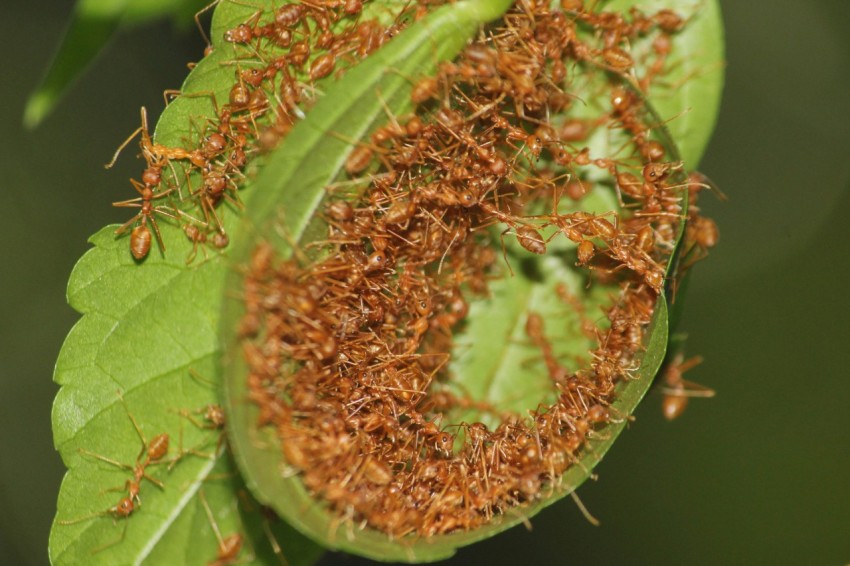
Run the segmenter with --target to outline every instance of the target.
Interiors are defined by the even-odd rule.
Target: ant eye
[[[369,256],[366,262],[366,271],[369,272],[381,269],[385,266],[386,262],[386,255],[381,252],[375,252]]]
[[[463,191],[459,194],[459,198],[462,206],[469,207],[475,204],[475,199],[473,195],[470,191]]]

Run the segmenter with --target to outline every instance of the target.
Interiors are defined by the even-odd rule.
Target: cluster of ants
[[[674,36],[686,21],[668,9],[649,15],[632,8],[628,15],[586,8],[581,0],[563,0],[559,10],[540,0],[523,0],[496,26],[485,31],[455,62],[443,64],[436,76],[416,81],[411,97],[417,113],[402,120],[393,116],[365,142],[356,142],[344,166],[351,180],[330,188],[324,215],[327,240],[308,244],[284,261],[267,243],[259,243],[244,271],[245,310],[239,330],[247,366],[250,397],[260,408],[259,426],[273,425],[280,434],[285,460],[313,493],[327,501],[340,521],[367,525],[395,537],[436,535],[475,527],[556,490],[562,473],[579,462],[578,452],[603,424],[624,418],[612,408],[616,384],[633,378],[655,302],[667,283],[664,270],[678,235],[684,191],[690,192],[686,241],[688,259],[676,277],[717,242],[717,227],[692,204],[706,180],[669,161],[644,113],[641,93],[664,72]],[[208,245],[220,250],[230,244],[219,207],[226,202],[240,208],[238,192],[252,158],[276,146],[315,100],[315,84],[365,57],[438,2],[411,3],[390,26],[363,17],[361,0],[304,0],[258,14],[223,34],[238,50],[232,89],[195,141],[176,148],[152,141],[144,108],[140,128],[120,146],[109,166],[138,133],[145,166],[140,181],[131,181],[139,197],[114,204],[140,210],[116,231],[130,234],[130,252],[138,261],[148,256],[154,235],[164,251],[156,215],[178,222],[194,246],[187,263]],[[584,332],[596,341],[589,366],[568,368],[547,335],[542,315],[528,312],[524,329],[543,359],[555,399],[521,415],[454,392],[448,367],[456,332],[462,331],[471,298],[486,300],[492,280],[505,276],[496,252],[500,243],[505,262],[545,254],[555,238],[567,238],[575,248],[575,264],[590,269],[592,283],[618,289],[599,319],[583,318]],[[144,448],[132,466],[87,453],[132,472],[124,497],[111,509],[64,524],[104,515],[126,519],[139,506],[142,480],[163,486],[147,468],[167,462],[168,434],[146,442],[134,420]],[[593,117],[570,111],[583,102],[567,88],[592,72],[601,77],[594,88],[610,88],[610,108]],[[674,419],[695,390],[680,374],[696,362],[679,360],[666,375],[665,414]],[[610,179],[623,212],[589,213],[575,208],[589,192],[606,190],[604,178]],[[619,134],[626,142],[616,155],[591,155],[591,139]],[[214,522],[221,565],[237,556],[242,542],[222,538]],[[451,425],[445,416],[473,409],[497,425],[461,421]],[[650,38],[651,52],[637,65],[629,45]],[[573,308],[579,302],[561,285],[554,290]],[[354,187],[339,198],[339,187]]]
[[[224,64],[237,68],[227,103],[220,106],[212,93],[201,93],[212,98],[216,114],[201,130],[197,141],[186,139],[181,147],[156,143],[151,135],[146,109],[141,109],[141,125],[121,144],[106,167],[111,169],[124,149],[140,134],[141,155],[146,165],[139,180],[130,179],[138,197],[117,202],[113,206],[139,209],[137,213],[116,230],[116,235],[129,234],[130,253],[138,261],[148,256],[154,236],[161,250],[166,250],[156,217],[171,219],[180,224],[185,235],[194,244],[186,263],[193,262],[200,248],[206,254],[206,245],[223,250],[230,242],[219,208],[225,202],[241,208],[238,192],[245,178],[245,172],[254,157],[274,147],[315,101],[314,84],[337,70],[341,72],[378,48],[411,21],[425,15],[425,4],[403,8],[390,26],[360,16],[364,1],[356,0],[287,3],[274,11],[270,22],[262,23],[268,14],[260,10],[247,22],[225,32],[223,39],[237,48],[237,58]],[[127,414],[141,440],[142,448],[132,465],[82,448],[80,454],[130,472],[117,503],[102,511],[56,522],[61,525],[72,525],[105,516],[127,520],[141,508],[144,481],[164,490],[164,482],[150,472],[155,466],[167,466],[169,472],[187,453],[210,459],[213,455],[181,447],[178,456],[169,456],[170,434],[162,433],[147,442],[139,425],[128,409]],[[202,491],[198,493],[218,542],[217,557],[209,563],[219,566],[237,561],[244,542],[239,532],[223,537]],[[202,411],[203,423],[187,411],[180,413],[201,429],[214,429],[223,442],[224,413],[218,405],[210,405]],[[95,554],[123,540],[119,539],[92,550]],[[269,538],[275,553],[285,560],[275,539]],[[210,45],[204,55],[213,51]]]
[[[141,155],[147,163],[140,180],[130,179],[138,197],[114,203],[117,207],[139,208],[139,212],[116,230],[117,236],[130,231],[130,250],[135,260],[143,260],[149,253],[154,235],[163,252],[165,248],[156,218],[157,214],[178,222],[193,245],[187,264],[196,258],[199,247],[206,254],[207,244],[218,250],[227,247],[229,239],[219,208],[225,202],[236,208],[242,207],[238,192],[245,178],[245,170],[255,155],[273,148],[303,115],[315,99],[315,83],[367,56],[395,34],[412,18],[424,15],[424,6],[405,8],[391,25],[383,25],[376,19],[360,18],[364,3],[360,0],[288,3],[275,10],[271,22],[260,23],[267,14],[260,10],[247,22],[227,31],[223,39],[237,50],[235,59],[225,63],[236,67],[235,82],[229,93],[228,102],[220,106],[212,93],[197,94],[212,97],[215,115],[202,129],[197,141],[185,140],[185,147],[175,147],[154,143],[149,132],[146,111],[142,108],[140,126],[118,149],[107,167],[112,167],[122,150],[141,132]]]
[[[666,149],[652,137],[639,88],[661,73],[673,36],[685,21],[667,9],[648,16],[633,8],[628,15],[584,9],[582,1],[562,1],[560,10],[543,1],[522,0],[498,24],[485,30],[454,62],[441,64],[436,76],[416,81],[411,97],[417,113],[403,119],[389,115],[388,123],[354,146],[344,166],[351,179],[329,187],[324,211],[327,239],[293,247],[292,256],[284,259],[268,242],[259,242],[244,268],[244,313],[237,329],[246,364],[249,397],[259,408],[258,426],[273,426],[280,436],[284,461],[314,495],[325,500],[339,524],[369,526],[393,537],[430,536],[473,529],[502,514],[555,492],[564,471],[580,463],[579,451],[607,423],[627,418],[613,409],[617,384],[634,378],[654,306],[666,284],[665,273],[683,216],[683,196],[690,193],[691,203],[706,184],[697,175],[685,175],[682,163],[665,161]],[[590,268],[590,284],[609,285],[613,296],[598,321],[585,314],[585,330],[597,342],[588,367],[567,367],[545,332],[543,315],[527,312],[525,330],[546,364],[553,400],[520,415],[452,391],[449,361],[455,334],[462,330],[473,296],[486,301],[492,279],[506,276],[498,261],[498,238],[506,264],[545,254],[555,238],[567,238],[575,250],[575,265]],[[569,116],[578,99],[567,90],[579,73],[599,75],[598,88],[610,88],[610,107],[596,117]],[[689,257],[695,260],[717,241],[716,226],[690,206]],[[621,213],[568,211],[588,193],[606,190],[603,174],[622,203]],[[590,138],[605,135],[625,139],[625,157],[591,155]],[[655,33],[645,76],[638,77],[628,45]],[[445,418],[470,409],[488,417],[495,425]],[[680,373],[668,382],[672,396],[686,389]],[[577,301],[562,285],[555,290],[571,305]],[[355,187],[339,196],[339,187]]]

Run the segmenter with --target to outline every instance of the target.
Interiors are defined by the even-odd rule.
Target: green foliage
[[[176,22],[190,22],[191,15],[201,9],[207,4],[206,0],[78,0],[64,37],[40,84],[28,99],[24,115],[24,124],[31,129],[38,126],[51,112],[74,82],[80,77],[121,29],[142,24],[151,20],[172,16]]]
[[[183,447],[214,456],[188,454],[169,472],[166,464],[151,468],[150,474],[164,482],[164,490],[142,481],[142,508],[128,519],[95,518],[70,525],[56,523],[51,533],[50,554],[54,564],[141,562],[171,548],[184,548],[189,535],[198,549],[187,563],[205,563],[215,557],[216,543],[209,528],[198,529],[198,523],[207,521],[194,494],[203,489],[212,508],[220,515],[219,528],[226,533],[244,530],[237,513],[244,490],[225,451],[217,450],[218,432],[200,429],[180,414],[180,410],[196,411],[218,400],[214,386],[188,375],[189,367],[202,376],[214,376],[217,347],[216,316],[200,305],[214,305],[222,298],[222,267],[216,259],[187,270],[183,260],[190,246],[169,229],[165,235],[170,248],[167,258],[149,257],[144,278],[127,252],[126,240],[116,240],[110,227],[91,238],[95,247],[80,260],[72,275],[68,293],[70,305],[85,315],[68,336],[57,363],[55,379],[62,387],[54,404],[54,441],[69,469],[60,492],[57,521],[74,520],[113,507],[121,495],[108,489],[122,489],[129,472],[80,452],[80,448],[132,466],[142,445],[127,412],[138,419],[147,440],[165,431],[172,434],[172,456],[181,430]],[[281,539],[291,563],[310,563],[317,550],[289,531]],[[266,539],[261,525],[256,525],[250,534],[258,553]],[[92,555],[92,550],[121,538],[121,542]],[[126,410],[118,398],[119,390],[126,401]]]
[[[612,0],[604,7],[611,10],[626,10],[633,6],[639,6],[646,14],[665,8],[671,9],[688,19],[684,32],[673,35],[669,69],[664,76],[650,86],[647,97],[665,124],[677,146],[682,159],[689,168],[694,168],[699,164],[715,126],[722,94],[725,66],[723,28],[719,2],[699,0]],[[651,46],[646,43],[633,46],[638,55],[648,52]]]
[[[385,106],[398,115],[409,110],[410,79],[433,70],[438,61],[454,57],[481,23],[497,17],[511,2],[472,0],[438,10],[326,88],[319,102],[277,148],[243,196],[248,211],[228,254],[215,253],[188,266],[184,260],[193,247],[176,225],[159,222],[167,252],[153,251],[141,266],[128,253],[126,239],[115,239],[113,225],[92,236],[93,247],[76,265],[68,286],[68,302],[83,316],[68,336],[57,362],[55,380],[61,387],[53,408],[54,442],[69,470],[62,485],[49,551],[53,564],[145,562],[206,563],[215,558],[216,541],[197,494],[203,490],[222,533],[245,532],[247,553],[263,564],[274,560],[266,527],[273,528],[290,564],[310,564],[322,550],[283,523],[264,524],[238,471],[253,494],[323,546],[388,560],[434,560],[451,555],[456,548],[505,530],[578,487],[613,443],[626,421],[608,424],[584,449],[581,464],[568,469],[556,493],[515,515],[505,515],[477,531],[411,541],[392,541],[371,530],[335,534],[329,516],[296,479],[280,481],[278,440],[270,435],[258,444],[254,409],[244,402],[244,377],[239,356],[229,348],[239,308],[232,296],[239,287],[234,267],[245,261],[258,235],[284,250],[294,241],[309,241],[320,232],[315,219],[327,184],[335,180],[352,146],[343,139],[360,139],[385,118]],[[555,308],[550,291],[555,281],[564,283],[592,309],[606,301],[604,288],[583,294],[578,276],[557,257],[537,260],[510,248],[510,260],[518,276],[494,283],[491,298],[473,304],[466,332],[459,339],[452,371],[464,388],[493,402],[508,401],[526,407],[540,402],[542,366],[524,340],[524,313]],[[716,1],[689,0],[641,2],[614,0],[606,8],[639,4],[648,11],[662,5],[687,13],[703,8],[676,39],[674,72],[649,95],[657,108],[658,135],[674,156],[676,139],[689,166],[694,166],[704,149],[714,123],[722,82],[722,38]],[[211,35],[216,50],[198,64],[156,127],[156,142],[178,146],[193,135],[188,124],[214,117],[213,96],[226,101],[233,71],[222,63],[234,58],[233,47],[219,40],[225,30],[251,17],[256,9],[243,3],[223,2],[216,8]],[[148,473],[163,482],[163,489],[143,479],[140,508],[127,520],[101,516],[77,521],[116,505],[129,472],[90,454],[133,466],[143,446],[127,412],[139,422],[146,440],[164,432],[171,434],[173,464],[151,465]],[[629,416],[648,388],[664,356],[668,333],[667,304],[660,300],[637,379],[621,385],[613,410]],[[182,416],[218,402],[222,358],[228,372],[225,393],[232,444],[240,470],[219,443],[219,432],[196,426],[202,415]],[[87,59],[66,64],[64,47],[48,79],[32,100],[29,121],[39,121]],[[111,5],[110,18],[93,17],[97,10],[86,11],[86,26],[101,21],[97,37],[107,37],[130,3]],[[599,213],[617,208],[613,194],[599,193],[581,204],[583,209]],[[557,334],[560,353],[587,351],[586,336]],[[90,41],[87,53],[94,53],[103,41]],[[487,351],[487,346],[499,348],[500,358]],[[588,107],[608,102],[588,99]]]
[[[386,120],[385,107],[395,114],[401,114],[409,108],[411,84],[405,77],[433,73],[439,61],[454,58],[482,23],[497,17],[510,7],[511,1],[476,0],[443,7],[403,32],[386,48],[375,53],[328,89],[325,96],[284,140],[270,157],[268,164],[253,183],[253,194],[232,251],[236,266],[248,258],[258,238],[266,238],[282,250],[291,248],[291,242],[309,241],[311,223],[326,193],[324,188],[337,178],[352,147],[344,138],[360,139],[374,126]],[[225,355],[226,373],[225,404],[230,420],[230,437],[237,459],[253,493],[302,531],[327,546],[387,560],[398,559],[433,560],[451,553],[451,549],[423,543],[413,548],[387,542],[386,536],[364,531],[337,537],[329,528],[330,518],[315,505],[298,480],[280,481],[280,451],[272,436],[257,443],[256,408],[245,402],[246,386],[244,366],[238,346],[233,346]],[[229,301],[222,326],[222,337],[226,340],[235,339],[234,330],[241,314],[238,301]],[[233,268],[228,288],[241,289],[238,267]]]
[[[211,553],[190,552],[185,563],[206,563],[215,557],[216,543],[211,529],[197,529],[199,522],[207,522],[194,494],[203,489],[214,512],[221,512],[219,527],[224,533],[247,531],[250,546],[258,556],[268,555],[268,538],[261,523],[238,519],[246,493],[226,451],[216,450],[217,437],[189,422],[179,411],[196,411],[219,400],[215,383],[191,378],[190,368],[208,380],[215,380],[219,350],[217,334],[219,304],[223,295],[224,260],[219,254],[188,266],[184,260],[193,248],[178,227],[159,222],[167,254],[152,253],[143,266],[137,265],[127,251],[127,238],[116,239],[113,226],[104,229],[90,239],[94,246],[77,264],[69,282],[68,299],[71,306],[84,315],[66,339],[57,362],[54,380],[62,386],[53,407],[54,441],[69,471],[60,490],[57,519],[50,537],[50,557],[54,564],[140,562],[177,548],[186,553],[186,539]],[[79,452],[84,449],[125,464],[133,464],[141,446],[126,411],[137,417],[148,440],[159,433],[171,433],[173,447],[182,431],[184,449],[216,454],[211,458],[188,454],[169,472],[164,464],[150,472],[166,485],[162,491],[150,482],[142,481],[142,508],[127,519],[95,518],[73,524],[61,524],[112,508],[122,495],[108,489],[122,489],[129,472]],[[190,134],[189,123],[214,113],[209,92],[225,99],[233,72],[220,64],[234,55],[223,45],[199,64],[183,85],[183,95],[167,108],[157,128],[156,141],[180,145]],[[290,564],[311,563],[319,550],[286,526],[276,526]],[[215,37],[252,15],[253,8],[225,2],[214,16],[213,33]],[[121,542],[92,554],[93,549],[120,538]],[[122,392],[128,410],[121,405],[117,392]]]

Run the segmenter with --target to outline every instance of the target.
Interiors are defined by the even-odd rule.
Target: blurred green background
[[[687,376],[718,390],[715,400],[695,400],[680,420],[669,424],[661,418],[659,393],[650,394],[637,412],[637,419],[598,469],[599,479],[579,489],[580,497],[603,526],[591,527],[568,499],[534,518],[531,533],[521,528],[459,552],[456,564],[570,563],[585,564],[844,564],[850,562],[850,295],[845,290],[850,273],[847,219],[850,204],[850,3],[845,0],[721,0],[727,29],[727,83],[717,131],[701,167],[730,197],[725,203],[706,195],[701,204],[721,227],[721,245],[695,270],[683,325],[690,333],[688,351],[707,360]],[[108,173],[102,166],[138,121],[138,108],[144,104],[155,117],[163,108],[162,90],[179,87],[188,61],[199,59],[203,45],[194,32],[178,34],[166,23],[123,32],[41,128],[29,133],[21,126],[24,104],[50,60],[72,8],[71,0],[13,0],[0,7],[0,41],[2,45],[0,243],[0,564],[45,564],[48,530],[64,468],[51,442],[50,405],[57,389],[50,377],[62,340],[79,316],[65,304],[64,289],[73,264],[88,247],[85,239],[105,224],[125,219],[109,203],[127,197],[127,179],[141,167],[127,155]],[[360,559],[330,555],[324,564],[361,564]]]

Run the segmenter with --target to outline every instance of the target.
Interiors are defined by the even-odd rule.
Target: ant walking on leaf
[[[147,441],[135,417],[130,413],[120,392],[118,396],[141,442],[141,449],[133,465],[127,464],[106,456],[81,448],[79,453],[119,468],[132,471],[132,477],[127,479],[123,488],[112,488],[105,491],[117,491],[126,490],[126,494],[113,506],[101,511],[85,515],[74,519],[56,521],[62,525],[72,525],[102,516],[110,515],[116,520],[130,517],[141,504],[140,496],[142,481],[146,480],[164,490],[164,483],[146,473],[149,466],[160,464],[168,453],[170,438],[166,433],[159,434]],[[91,553],[96,553],[120,542],[126,533],[126,525],[120,539],[94,549]]]
[[[178,454],[169,459],[168,471],[171,471],[186,455],[193,455],[203,459],[214,460],[223,454],[222,448],[227,441],[223,431],[226,417],[224,411],[220,405],[214,404],[209,404],[204,407],[193,410],[183,408],[177,411],[180,416],[187,420],[200,431],[207,431],[211,433],[192,448],[184,448],[183,422],[181,421],[180,428]],[[191,377],[200,383],[212,385],[211,381],[205,378],[197,371],[190,367],[189,372]],[[201,450],[212,444],[214,439],[216,446],[214,452],[205,452]]]
[[[130,180],[134,187],[140,195],[138,198],[112,203],[117,207],[136,207],[140,208],[138,213],[116,230],[115,234],[120,235],[124,233],[134,224],[140,220],[140,224],[134,227],[131,232],[130,247],[131,253],[136,260],[142,260],[148,255],[151,244],[151,235],[147,225],[149,219],[160,247],[165,252],[165,248],[158,225],[154,217],[157,213],[176,220],[177,216],[172,210],[162,206],[154,206],[153,201],[167,196],[173,192],[174,188],[155,194],[150,187],[143,185],[137,181]]]
[[[198,494],[218,543],[217,555],[215,560],[208,562],[209,566],[225,566],[237,563],[237,558],[242,550],[243,542],[243,536],[239,533],[234,533],[227,536],[223,537],[217,522],[206,498],[204,491],[200,490]]]
[[[171,194],[176,189],[174,187],[158,192],[153,191],[162,182],[161,171],[166,164],[171,165],[171,159],[188,159],[191,153],[182,148],[173,148],[153,143],[149,132],[146,109],[141,107],[141,125],[119,146],[110,162],[104,166],[111,169],[121,152],[135,136],[141,134],[140,147],[148,166],[142,174],[142,182],[131,179],[131,182],[139,197],[113,203],[115,207],[134,207],[140,209],[138,213],[116,230],[116,235],[123,234],[138,221],[141,223],[132,229],[130,243],[131,253],[136,260],[143,260],[149,252],[151,243],[151,233],[147,226],[148,219],[153,227],[160,249],[165,250],[160,231],[154,215],[159,214],[176,220],[178,212],[165,206],[157,206],[153,202]]]

